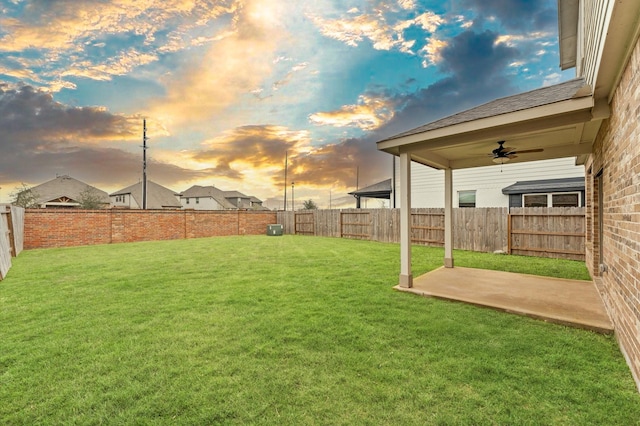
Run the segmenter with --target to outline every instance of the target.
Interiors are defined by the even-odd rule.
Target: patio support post
[[[447,268],[454,268],[453,249],[453,185],[452,168],[447,168],[444,170],[445,174],[445,212],[444,225],[445,229],[444,234],[444,246],[445,250],[444,259],[444,266]]]
[[[401,265],[399,281],[399,286],[409,288],[413,287],[413,280],[411,268],[411,169],[411,158],[410,153],[401,151],[400,156],[400,193],[401,197],[400,220],[400,239]]]

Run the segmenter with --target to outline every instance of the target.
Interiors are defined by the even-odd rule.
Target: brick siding
[[[629,364],[637,384],[640,390],[640,119],[640,43],[637,43],[610,104],[612,116],[603,123],[594,145],[593,153],[586,164],[588,197],[587,212],[587,265],[596,283],[615,326],[617,339]],[[602,172],[602,211],[598,211],[598,180],[597,175]],[[599,237],[599,215],[602,215],[603,231]],[[599,269],[601,263],[608,269],[601,273]],[[602,245],[602,259],[600,259],[600,245]]]
[[[239,235],[255,235],[266,234],[267,225],[276,223],[276,213],[259,211],[206,211],[184,210],[167,211],[119,210],[29,209],[25,212],[24,249],[47,248],[143,241],[194,238]]]

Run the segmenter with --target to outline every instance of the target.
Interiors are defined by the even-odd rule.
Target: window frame
[[[477,190],[458,190],[457,193],[458,208],[476,208],[477,206]],[[473,196],[473,205],[466,205],[472,203],[464,202],[466,203],[461,203],[461,196],[463,193],[466,194],[472,194]]]
[[[577,195],[578,206],[564,206],[567,207],[583,207],[582,193],[579,191],[568,191],[566,192],[559,192],[537,193],[529,193],[521,194],[521,202],[523,207],[527,207],[525,201],[525,197],[530,196],[546,196],[547,202],[546,208],[557,207],[553,205],[553,195]]]

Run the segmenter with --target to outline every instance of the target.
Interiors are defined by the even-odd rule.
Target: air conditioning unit
[[[270,236],[282,236],[283,234],[283,225],[281,224],[269,224],[271,225],[267,225],[267,235]]]

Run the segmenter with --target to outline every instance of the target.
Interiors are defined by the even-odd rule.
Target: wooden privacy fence
[[[507,208],[458,208],[453,210],[454,234],[454,249],[484,252],[503,251],[515,254],[584,260],[584,208],[527,208],[511,209],[511,215]],[[332,210],[308,210],[293,212],[278,212],[277,220],[288,234],[324,236],[399,243],[400,209],[338,209]],[[444,244],[444,209],[432,208],[411,209],[411,237],[414,244],[440,246]]]
[[[24,208],[8,205],[0,205],[0,280],[4,279],[12,265],[11,258],[17,256],[23,250],[24,222]]]
[[[585,208],[513,208],[508,218],[509,237],[508,242],[508,253],[544,257],[558,257],[577,260],[585,260]]]

